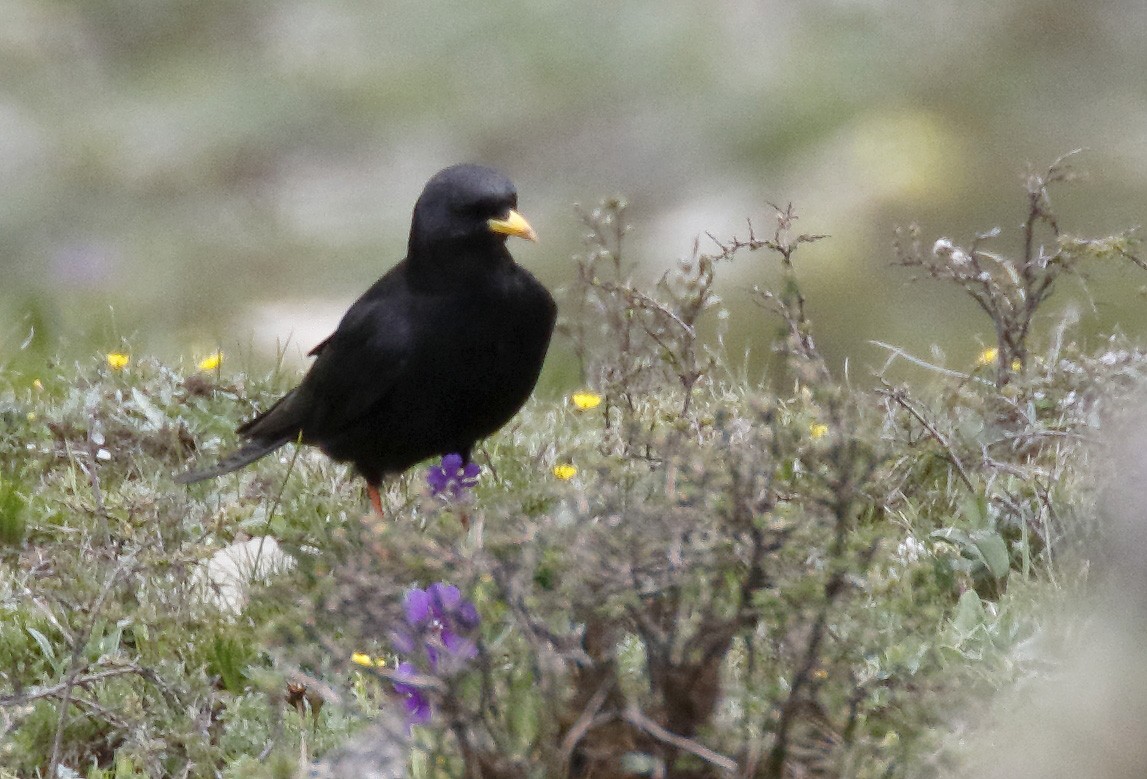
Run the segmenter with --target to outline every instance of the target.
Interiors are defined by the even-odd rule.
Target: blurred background
[[[959,243],[998,225],[1000,252],[1017,250],[1024,211],[1023,173],[1083,147],[1074,164],[1087,178],[1052,192],[1064,231],[1098,236],[1142,223],[1147,204],[1147,7],[1141,0],[962,0],[730,0],[688,3],[659,0],[490,0],[480,3],[337,0],[0,0],[0,362],[120,349],[191,362],[218,349],[249,362],[274,359],[277,344],[294,360],[327,334],[349,302],[403,255],[411,207],[427,177],[450,163],[473,160],[504,169],[519,185],[521,209],[542,236],[539,245],[514,242],[516,257],[556,290],[570,283],[583,232],[572,205],[621,194],[630,202],[630,255],[650,281],[692,251],[697,236],[744,237],[748,218],[765,234],[773,204],[795,203],[802,230],[832,235],[797,255],[813,322],[829,358],[860,376],[885,360],[874,339],[965,369],[992,338],[988,321],[959,293],[889,266],[894,227],[918,221],[928,245],[942,234]],[[1086,333],[1147,327],[1140,293],[1147,275],[1124,263],[1094,270],[1087,289],[1061,288],[1057,309],[1077,308]],[[731,348],[764,351],[776,327],[753,311],[747,289],[768,279],[772,260],[749,254],[725,269],[720,293],[731,311]],[[550,367],[549,386],[577,379]]]

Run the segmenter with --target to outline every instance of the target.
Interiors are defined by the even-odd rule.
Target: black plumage
[[[456,165],[431,177],[414,208],[407,256],[366,291],[347,311],[334,333],[310,352],[316,359],[301,383],[265,412],[237,428],[247,443],[213,467],[177,475],[177,482],[190,483],[232,472],[292,441],[316,446],[336,461],[351,462],[367,482],[373,503],[379,508],[377,489],[382,478],[435,455],[459,452],[467,462],[474,444],[503,426],[523,405],[536,383],[554,327],[557,308],[552,297],[534,276],[514,262],[505,244],[509,235],[535,239],[533,230],[517,212],[517,193],[511,181],[496,170],[474,165]]]

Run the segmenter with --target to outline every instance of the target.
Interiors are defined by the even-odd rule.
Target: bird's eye
[[[455,209],[458,214],[468,219],[483,220],[489,218],[497,213],[497,209],[490,202],[479,201],[461,205]]]

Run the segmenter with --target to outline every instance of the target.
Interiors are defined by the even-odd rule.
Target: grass
[[[309,451],[268,458],[234,477],[186,489],[171,480],[192,459],[211,459],[233,443],[232,426],[288,386],[288,376],[233,373],[227,363],[179,371],[144,357],[4,372],[0,389],[0,777],[292,776],[302,756],[328,765],[396,745],[414,777],[743,776],[933,776],[957,772],[968,757],[962,738],[998,689],[1050,674],[1047,661],[1018,649],[1055,626],[1071,597],[1088,589],[1092,543],[1103,535],[1096,474],[1087,466],[1104,418],[1143,379],[1144,356],[1119,336],[1084,350],[1064,332],[1038,344],[1031,323],[1055,281],[1089,262],[1132,256],[1129,236],[1091,242],[1061,236],[1041,193],[1059,174],[1030,180],[1025,250],[1017,260],[949,243],[933,254],[902,246],[901,260],[984,300],[1000,341],[994,364],[938,367],[894,349],[871,389],[836,378],[817,349],[798,280],[799,247],[821,237],[796,234],[792,209],[778,209],[769,237],[721,242],[717,254],[693,256],[652,290],[628,282],[624,204],[614,201],[582,215],[590,236],[563,325],[593,398],[536,400],[484,446],[479,484],[457,502],[434,497],[417,467],[386,491],[386,522],[366,518],[361,486],[342,468]],[[727,369],[720,346],[697,335],[721,307],[711,288],[722,265],[744,261],[780,263],[781,284],[754,292],[781,358],[780,395]],[[475,653],[448,668],[422,654],[399,657],[392,642],[409,588],[441,581],[456,585],[482,618]],[[274,537],[293,562],[255,579],[237,612],[214,596],[205,561],[238,541]],[[392,685],[400,658],[417,667],[413,684],[434,706],[431,722],[414,729],[409,754]],[[1040,300],[1012,309],[1029,277]],[[352,661],[355,652],[380,660],[371,668]],[[1046,228],[1048,250],[1029,237]]]

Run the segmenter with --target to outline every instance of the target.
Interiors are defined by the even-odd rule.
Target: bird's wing
[[[350,310],[334,334],[325,341],[316,356],[315,362],[303,383],[315,406],[312,418],[318,428],[334,431],[355,424],[390,393],[391,389],[403,374],[414,346],[414,336],[408,315],[407,300],[382,299],[364,299]]]
[[[400,278],[388,274],[363,295],[346,313],[335,332],[309,352],[317,358],[301,384],[263,414],[240,428],[238,432],[250,438],[267,440],[302,434],[304,442],[322,444],[324,438],[355,424],[384,399],[404,370],[414,343],[410,315],[411,298]]]
[[[335,332],[309,353],[317,358],[303,381],[260,415],[240,426],[236,431],[249,441],[211,468],[177,474],[177,483],[192,483],[236,470],[292,441],[322,445],[324,441],[354,424],[384,399],[404,369],[413,343],[409,315],[412,302],[401,275],[391,273],[379,280],[346,313]]]

